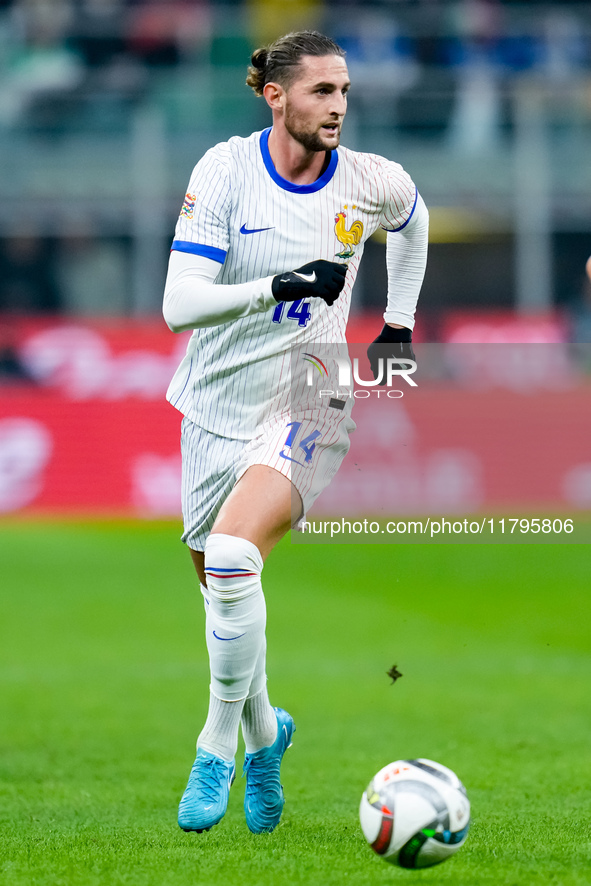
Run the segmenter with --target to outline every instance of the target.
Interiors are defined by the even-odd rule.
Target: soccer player
[[[343,50],[330,39],[312,30],[289,34],[253,53],[246,83],[271,107],[273,127],[245,138],[235,137],[208,150],[194,169],[176,228],[164,298],[164,316],[172,331],[195,330],[166,397],[183,414],[182,431],[184,541],[189,547],[206,605],[206,637],[211,673],[209,711],[197,743],[197,755],[179,809],[179,826],[187,831],[206,831],[221,820],[227,807],[240,725],[246,746],[246,822],[255,834],[276,828],[285,801],[279,777],[281,761],[295,728],[291,715],[270,705],[266,684],[266,611],[261,579],[264,561],[280,538],[297,523],[335,473],[347,451],[353,424],[348,403],[338,400],[297,411],[290,398],[290,352],[307,343],[343,343],[352,290],[366,239],[380,227],[389,231],[386,252],[389,284],[384,327],[376,341],[396,353],[411,340],[414,312],[426,264],[428,214],[413,182],[399,165],[376,155],[357,153],[339,146],[350,83]]]

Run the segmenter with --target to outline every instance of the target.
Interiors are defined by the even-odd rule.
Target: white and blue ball
[[[362,795],[360,807],[360,819],[363,832],[371,848],[387,862],[406,868],[423,868],[442,862],[457,852],[466,840],[470,823],[470,805],[465,788],[454,772],[439,763],[426,759],[397,760],[378,772]]]

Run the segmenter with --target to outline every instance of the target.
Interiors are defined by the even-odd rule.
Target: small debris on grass
[[[391,667],[389,671],[386,672],[391,679],[393,684],[403,675],[398,669],[396,664]]]

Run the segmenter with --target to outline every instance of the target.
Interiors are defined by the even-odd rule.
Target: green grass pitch
[[[22,523],[4,521],[0,527],[0,881],[3,886],[223,886],[248,886],[415,883],[500,886],[590,883],[589,554],[586,545],[293,546],[285,539],[265,565],[271,700],[292,712],[298,729],[282,770],[287,802],[281,826],[271,835],[254,836],[246,829],[242,808],[244,782],[236,778],[226,819],[206,835],[183,834],[176,825],[176,807],[194,756],[194,743],[206,710],[208,678],[200,594],[176,524]],[[404,871],[385,864],[365,844],[356,817],[360,794],[373,774],[389,761],[410,756],[426,756],[452,767],[466,784],[474,812],[467,846],[443,865],[423,871]],[[404,676],[392,686],[385,672],[396,663]]]

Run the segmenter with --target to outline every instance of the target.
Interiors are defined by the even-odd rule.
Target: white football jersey
[[[221,325],[194,330],[185,356],[168,389],[167,399],[194,423],[223,437],[252,439],[258,426],[276,411],[290,411],[290,350],[306,343],[344,343],[352,290],[366,241],[379,226],[389,231],[403,230],[412,217],[417,200],[417,189],[401,166],[382,157],[341,147],[331,152],[327,168],[318,180],[308,185],[294,185],[276,172],[268,150],[269,129],[246,138],[235,137],[210,149],[194,169],[178,221],[172,249],[213,259],[221,264],[216,284],[245,283],[292,270],[318,258],[349,264],[343,293],[331,307],[318,297],[279,305]]]

